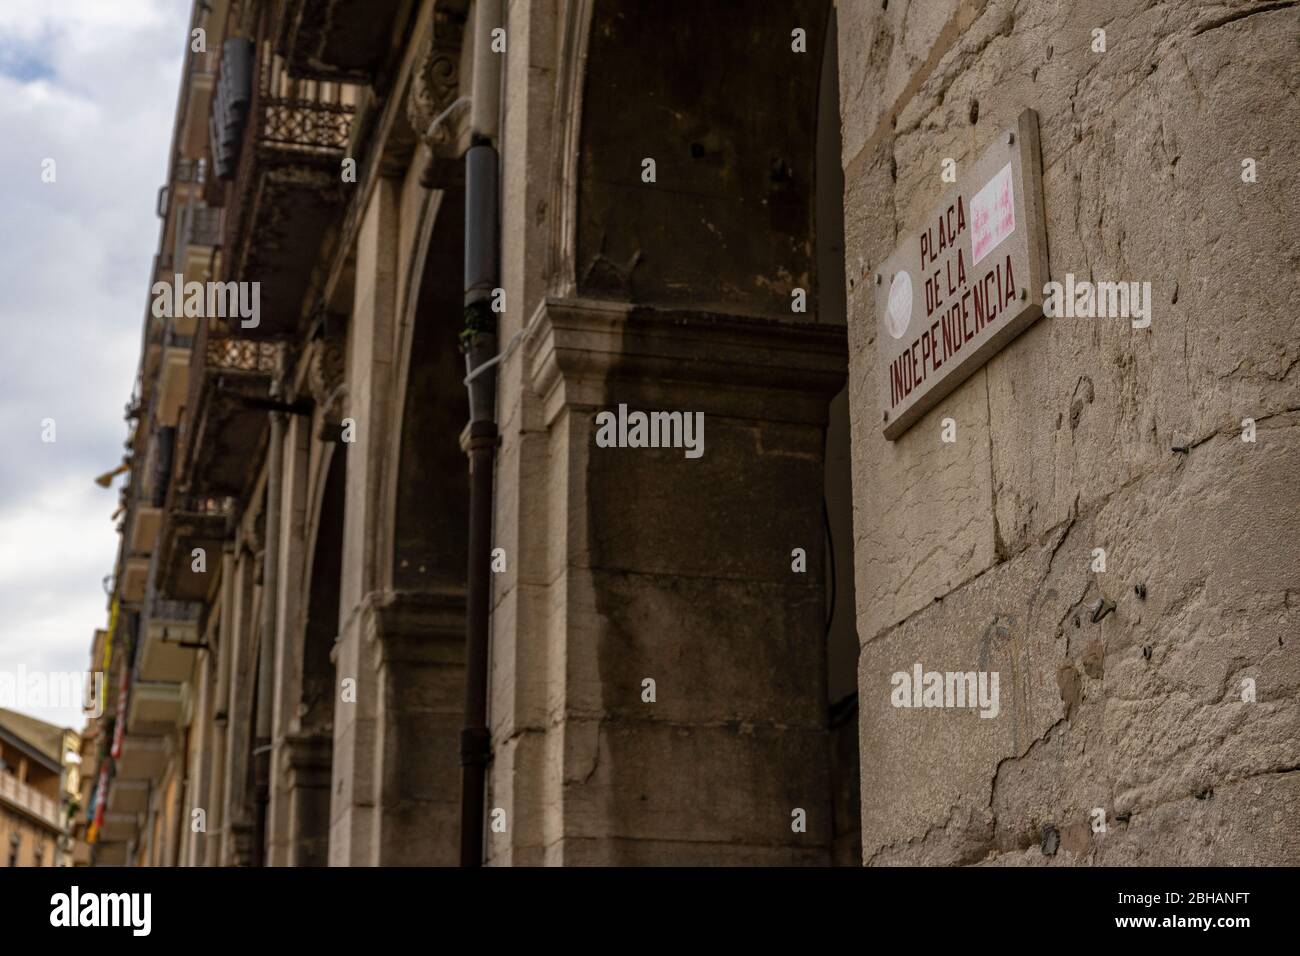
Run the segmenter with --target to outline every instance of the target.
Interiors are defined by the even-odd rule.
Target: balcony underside
[[[167,754],[165,741],[162,736],[133,734],[128,732],[123,741],[121,755],[116,764],[116,779],[125,780],[145,780],[158,776],[165,767]]]
[[[246,328],[240,318],[228,319],[230,334],[257,339],[293,337],[302,330],[305,297],[341,214],[346,200],[341,181],[341,152],[301,153],[289,150],[265,149],[258,163],[249,189],[240,242],[228,266],[229,279],[260,283],[259,325]]]
[[[139,680],[134,683],[129,697],[127,730],[129,741],[134,735],[155,736],[161,740],[162,736],[172,731],[181,717],[184,703],[181,685],[177,683]]]
[[[104,817],[100,835],[101,840],[106,844],[119,844],[124,845],[135,837],[136,833],[137,815],[133,813],[123,813],[107,812]],[[108,863],[103,849],[99,855],[100,863]],[[125,863],[124,854],[122,859],[113,863]]]
[[[152,553],[161,523],[162,512],[161,508],[137,502],[134,507],[129,546],[129,550],[132,554],[147,555]]]
[[[205,600],[216,577],[214,573],[226,535],[226,515],[222,513],[198,513],[174,509],[168,516],[159,556],[159,588],[162,595],[169,600],[198,602]],[[194,552],[201,548],[203,552],[201,563]]]
[[[109,799],[109,805],[115,813],[130,814],[147,812],[149,790],[148,783],[144,781],[117,779],[112,782]]]
[[[192,674],[201,621],[200,604],[194,601],[178,601],[158,600],[146,604],[146,616],[143,628],[143,637],[137,656],[137,673],[140,681],[175,683],[188,680]]]
[[[124,563],[119,592],[122,601],[130,605],[138,604],[144,597],[148,580],[149,557],[141,555],[130,555]]]
[[[198,428],[193,438],[190,490],[193,494],[239,498],[251,484],[259,463],[259,452],[266,439],[267,411],[248,406],[239,400],[241,396],[265,395],[265,378],[259,376],[257,385],[247,381],[232,381],[230,376],[218,375],[209,386]]]
[[[404,5],[403,0],[288,0],[284,5],[277,46],[287,63],[290,75],[299,78],[367,82],[372,78],[390,52],[397,14]]]

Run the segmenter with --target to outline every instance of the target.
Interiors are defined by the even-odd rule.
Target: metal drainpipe
[[[460,336],[465,356],[470,417],[467,446],[470,476],[465,711],[460,743],[462,786],[460,865],[475,868],[483,862],[483,833],[486,769],[490,754],[490,734],[487,724],[491,536],[492,532],[494,464],[498,433],[495,417],[496,367],[489,367],[472,374],[497,354],[497,321],[491,306],[493,292],[498,286],[498,157],[495,145],[502,56],[490,51],[491,31],[500,25],[501,0],[475,0],[473,83],[471,108],[472,144],[466,155],[466,188],[464,329]]]
[[[266,866],[267,811],[269,802],[274,676],[276,615],[277,607],[280,506],[283,465],[283,438],[285,414],[275,410],[270,414],[269,461],[265,523],[265,546],[263,562],[262,618],[259,639],[259,650],[254,757],[256,789],[256,811],[253,856],[253,866]]]

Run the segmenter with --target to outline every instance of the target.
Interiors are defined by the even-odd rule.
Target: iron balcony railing
[[[307,154],[321,154],[330,160],[348,146],[358,87],[340,82],[291,77],[283,57],[274,52],[273,41],[269,36],[258,41],[256,66],[258,78],[249,128],[262,147],[280,148]]]
[[[186,474],[195,451],[194,445],[196,430],[205,411],[210,385],[215,378],[241,379],[263,391],[278,368],[278,347],[274,341],[251,340],[224,334],[216,320],[204,319],[199,322],[190,358],[189,390],[179,436],[177,450],[180,473]]]
[[[213,334],[209,332],[205,345],[205,367],[214,370],[271,374],[276,370],[277,350],[275,342],[253,340]]]
[[[184,183],[189,183],[201,185],[206,181],[206,164],[204,159],[192,159],[184,157],[178,157],[175,161],[171,176],[171,181],[159,188],[156,203],[156,213],[161,218],[165,218],[168,212],[174,185]]]
[[[211,247],[219,244],[221,236],[222,212],[221,208],[199,205],[186,207],[183,214],[182,229],[187,245]]]
[[[192,344],[189,383],[189,393],[186,404],[187,428],[192,428],[194,415],[198,413],[207,381],[214,375],[229,373],[268,377],[277,370],[277,348],[274,342],[245,339],[228,335],[214,327],[214,319],[203,319],[200,323]]]
[[[231,497],[194,494],[175,494],[170,503],[171,512],[188,516],[217,517],[229,517],[233,511],[234,501]]]
[[[203,159],[193,159],[181,157],[176,160],[173,180],[178,182],[202,184],[205,180],[205,163]]]
[[[271,151],[284,154],[281,160],[306,159],[334,161],[348,146],[357,95],[356,85],[291,77],[282,57],[274,52],[272,39],[264,36],[254,41],[236,36],[226,41],[210,125],[218,176],[227,180],[245,175],[251,153]]]
[[[241,262],[244,243],[251,240],[245,233],[260,169],[275,166],[307,165],[335,168],[345,154],[350,140],[359,87],[353,84],[291,77],[283,58],[275,53],[271,27],[264,14],[256,40],[230,44],[230,55],[223,58],[220,70],[240,70],[241,78],[218,79],[218,85],[230,91],[226,98],[215,105],[211,127],[219,138],[214,148],[222,157],[217,170],[223,177],[234,181],[233,195],[228,198],[222,245],[230,264]],[[245,87],[248,91],[247,106],[240,98]],[[246,80],[241,76],[244,70],[251,71]]]

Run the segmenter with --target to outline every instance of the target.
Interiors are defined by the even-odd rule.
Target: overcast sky
[[[120,463],[128,430],[122,414],[131,395],[159,225],[153,208],[165,175],[190,7],[190,0],[0,0],[0,357],[0,673],[87,670],[92,632],[108,621],[102,579],[112,571],[117,548],[113,514],[118,491],[99,488],[92,479]],[[77,708],[19,708],[35,717],[80,729],[83,722]],[[55,183],[42,183],[42,161],[55,159]],[[55,420],[55,442],[42,443],[42,420]]]

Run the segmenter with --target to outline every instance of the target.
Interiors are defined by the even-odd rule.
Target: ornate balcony
[[[190,500],[239,498],[251,482],[256,464],[256,452],[264,440],[267,422],[265,410],[256,404],[267,400],[269,382],[277,366],[277,345],[228,335],[202,323],[193,349],[186,414],[181,433],[179,480]]]
[[[207,206],[198,205],[186,208],[183,233],[187,246],[196,247],[206,251],[219,244],[221,239],[221,209]]]
[[[301,329],[305,299],[318,262],[331,253],[347,195],[342,180],[342,163],[350,138],[357,88],[346,84],[292,77],[273,48],[269,9],[264,9],[250,62],[247,40],[233,41],[220,69],[226,71],[252,70],[252,76],[218,81],[232,92],[216,97],[212,126],[217,133],[218,171],[234,177],[226,195],[223,252],[225,280],[261,283],[259,325],[238,331],[251,338],[288,337]],[[224,159],[236,142],[239,152],[232,167]],[[244,119],[243,90],[251,85],[251,96]]]

